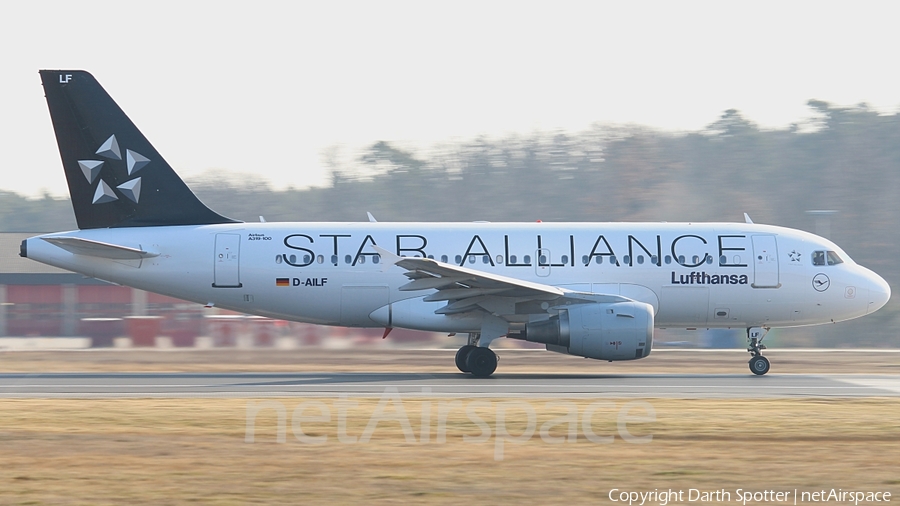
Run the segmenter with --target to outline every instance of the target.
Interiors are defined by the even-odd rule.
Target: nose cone
[[[891,289],[888,283],[880,276],[870,271],[868,278],[869,298],[868,303],[867,314],[871,314],[881,308],[887,303],[891,296]]]

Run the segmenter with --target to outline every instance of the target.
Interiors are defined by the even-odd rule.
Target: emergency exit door
[[[777,288],[780,286],[779,279],[779,268],[776,239],[774,235],[752,235],[754,270],[754,281],[752,285],[755,288]]]
[[[214,278],[213,287],[222,288],[236,288],[242,286],[240,280],[239,258],[240,234],[217,234],[215,241],[214,274]]]

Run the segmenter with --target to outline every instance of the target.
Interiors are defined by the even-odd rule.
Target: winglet
[[[388,267],[393,266],[403,258],[396,255],[376,245],[373,245],[373,249],[380,255],[383,261],[382,266],[382,271],[386,271]]]
[[[367,213],[368,221],[372,223],[377,223],[377,221],[372,214],[372,213],[367,211]]]
[[[753,222],[749,216],[748,213],[744,212],[745,223],[749,224],[753,224]]]

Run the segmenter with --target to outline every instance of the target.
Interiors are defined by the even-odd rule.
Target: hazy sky
[[[326,184],[323,150],[338,145],[346,158],[372,142],[385,139],[417,150],[435,143],[540,130],[583,130],[593,122],[634,123],[673,130],[698,130],[715,121],[725,109],[734,108],[765,127],[783,127],[809,116],[806,100],[815,98],[846,106],[864,102],[892,114],[900,105],[900,67],[898,63],[900,2],[687,2],[463,2],[265,2],[146,2],[80,1],[4,2],[0,8],[0,41],[3,58],[0,105],[0,158],[5,166],[0,188],[31,195],[67,192],[37,70],[43,68],[91,71],[173,167],[188,178],[211,169],[260,174],[278,187]]]

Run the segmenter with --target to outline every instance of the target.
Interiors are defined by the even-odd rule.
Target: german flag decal
[[[281,287],[286,287],[290,286],[290,279],[288,278],[276,278],[276,286]]]

